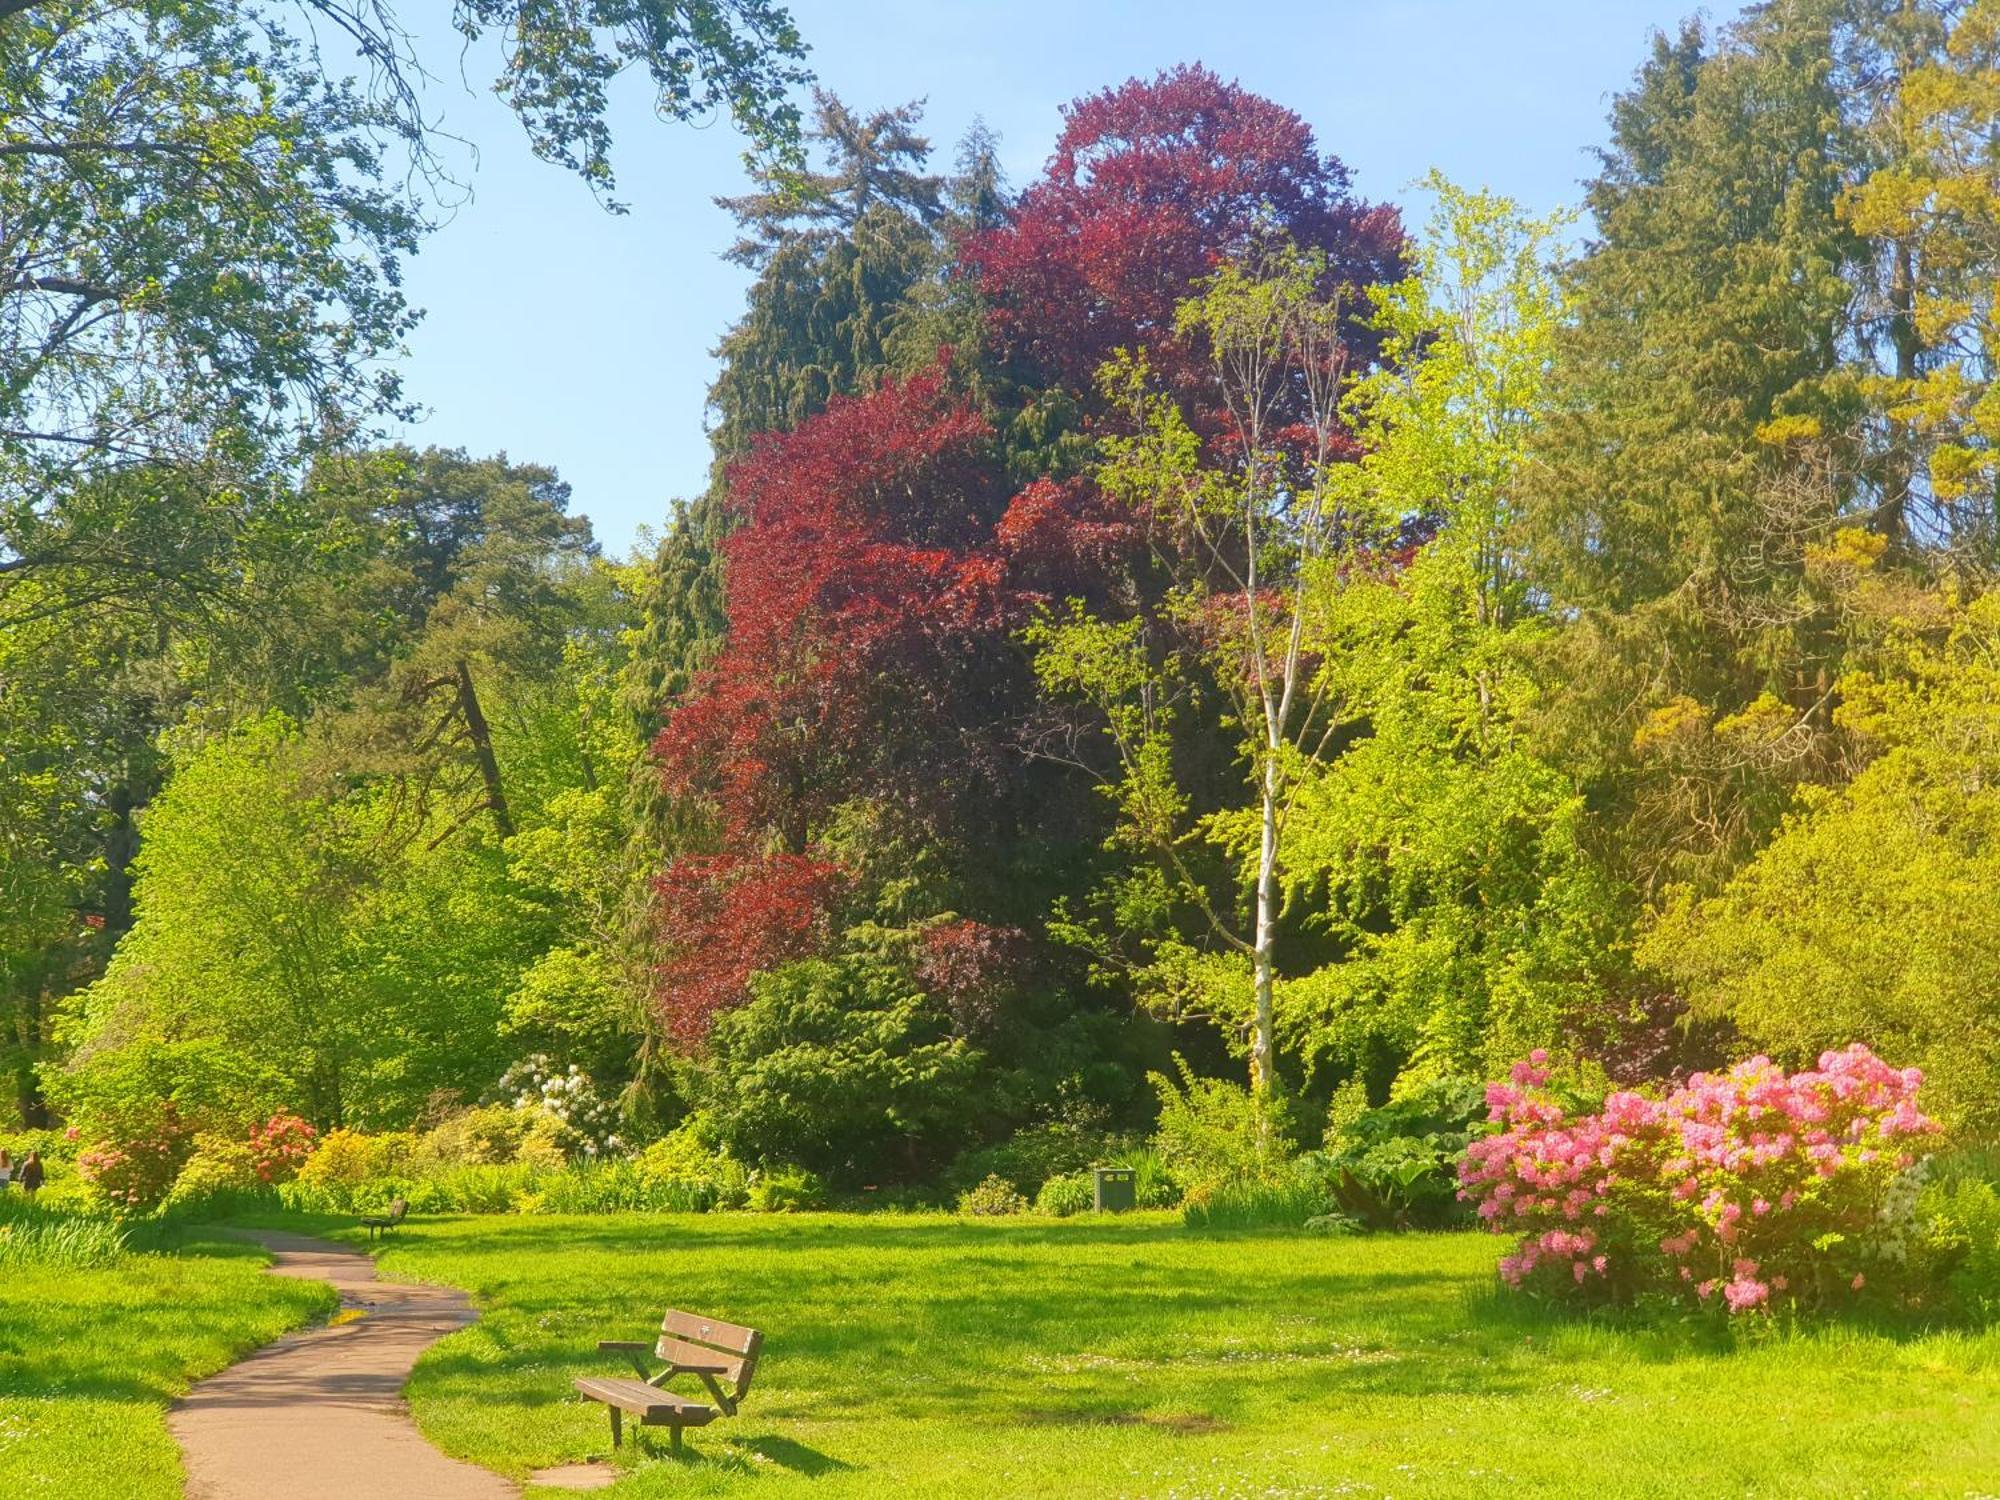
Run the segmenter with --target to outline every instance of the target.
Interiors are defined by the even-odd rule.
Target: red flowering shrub
[[[1624,1299],[1652,1293],[1745,1312],[1783,1302],[1814,1303],[1864,1287],[1868,1268],[1894,1238],[1899,1183],[1916,1163],[1916,1147],[1938,1127],[1917,1108],[1918,1069],[1894,1070],[1858,1044],[1820,1057],[1818,1068],[1789,1075],[1761,1056],[1718,1074],[1699,1073],[1663,1100],[1614,1091],[1597,1114],[1570,1119],[1546,1090],[1545,1053],[1514,1066],[1511,1083],[1488,1085],[1489,1117],[1505,1129],[1470,1144],[1460,1170],[1461,1194],[1494,1232],[1520,1235],[1518,1249],[1499,1263],[1504,1281],[1568,1296]]]
[[[310,1156],[318,1133],[309,1122],[293,1114],[278,1113],[263,1123],[251,1126],[249,1146],[257,1175],[262,1182],[274,1184],[291,1180]]]

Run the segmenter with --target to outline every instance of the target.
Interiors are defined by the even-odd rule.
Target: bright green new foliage
[[[1207,347],[1225,416],[1222,435],[1207,443],[1138,353],[1120,352],[1099,377],[1133,435],[1107,438],[1099,482],[1162,532],[1169,586],[1157,606],[1125,620],[1095,618],[1073,602],[1067,618],[1048,615],[1027,632],[1044,692],[1094,709],[1117,756],[1117,772],[1101,787],[1122,813],[1111,847],[1130,849],[1153,866],[1159,891],[1146,982],[1167,1008],[1216,1019],[1247,1054],[1253,1090],[1277,1087],[1274,992],[1281,961],[1280,881],[1298,788],[1324,759],[1340,722],[1339,700],[1325,690],[1313,648],[1319,589],[1376,534],[1379,513],[1343,490],[1338,479],[1345,439],[1340,411],[1351,377],[1354,289],[1335,284],[1324,257],[1276,242],[1257,246],[1218,270],[1177,311],[1176,328]],[[1198,800],[1185,785],[1193,742],[1219,731],[1234,738],[1241,779],[1235,789]],[[1219,855],[1220,872],[1202,865],[1202,843]],[[1112,901],[1134,893],[1130,881],[1112,881]],[[1176,924],[1174,903],[1192,919]]]
[[[1555,1037],[1567,1009],[1595,992],[1616,945],[1622,901],[1589,852],[1582,791],[1533,745],[1529,726],[1543,692],[1529,656],[1551,627],[1536,611],[1515,539],[1518,475],[1528,434],[1541,414],[1551,344],[1565,307],[1550,264],[1565,218],[1531,219],[1505,198],[1463,191],[1433,175],[1437,205],[1413,276],[1379,296],[1375,318],[1386,339],[1384,365],[1357,385],[1348,406],[1367,453],[1336,480],[1375,512],[1400,518],[1422,541],[1396,556],[1322,575],[1311,641],[1321,658],[1314,688],[1339,704],[1345,747],[1300,782],[1283,878],[1287,904],[1337,941],[1339,958],[1282,986],[1282,1007],[1297,1047],[1355,1064],[1380,1047],[1431,1074],[1488,1069]]]

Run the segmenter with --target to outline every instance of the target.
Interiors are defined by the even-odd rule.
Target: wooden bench
[[[666,1313],[657,1342],[600,1340],[599,1351],[626,1354],[640,1378],[578,1378],[574,1383],[578,1392],[608,1408],[614,1449],[622,1443],[622,1418],[630,1414],[640,1425],[669,1427],[673,1451],[680,1453],[684,1428],[705,1426],[721,1415],[733,1415],[750,1387],[763,1337],[754,1329],[676,1310]],[[711,1401],[692,1400],[663,1389],[667,1382],[680,1375],[698,1375]],[[644,1358],[648,1350],[665,1367],[648,1375]]]
[[[405,1219],[408,1211],[407,1201],[399,1198],[393,1200],[386,1215],[362,1217],[359,1222],[363,1227],[368,1228],[371,1243],[379,1233],[384,1234],[393,1230]]]

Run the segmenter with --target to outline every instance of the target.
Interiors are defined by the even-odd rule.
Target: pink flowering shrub
[[[118,1210],[150,1209],[162,1202],[191,1151],[192,1132],[170,1101],[127,1111],[102,1128],[101,1138],[77,1155],[76,1167],[92,1198]]]
[[[294,1114],[278,1113],[263,1123],[252,1125],[249,1134],[249,1147],[257,1175],[262,1182],[274,1184],[292,1180],[313,1151],[317,1132],[309,1122]]]
[[[1788,1074],[1761,1056],[1721,1073],[1698,1073],[1662,1100],[1627,1091],[1610,1093],[1598,1113],[1570,1119],[1548,1091],[1544,1052],[1513,1068],[1511,1082],[1488,1085],[1489,1119],[1503,1129],[1472,1142],[1460,1166],[1460,1194],[1494,1232],[1520,1236],[1518,1248],[1499,1264],[1504,1281],[1572,1297],[1619,1301],[1654,1293],[1742,1313],[1786,1303],[1815,1303],[1861,1290],[1899,1181],[1937,1126],[1916,1107],[1920,1071],[1892,1069],[1861,1045],[1822,1055],[1817,1069]]]

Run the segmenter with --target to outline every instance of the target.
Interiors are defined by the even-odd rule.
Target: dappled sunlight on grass
[[[613,1495],[1022,1496],[1068,1493],[1170,1497],[1254,1495],[1690,1495],[1978,1494],[2000,1470],[2000,1333],[1771,1329],[1737,1338],[1703,1326],[1616,1325],[1551,1315],[1492,1289],[1498,1241],[1469,1233],[1330,1240],[1292,1234],[1194,1235],[1162,1215],[1105,1220],[966,1222],[940,1216],[446,1219],[413,1225],[383,1254],[387,1273],[464,1285],[486,1310],[480,1323],[427,1353],[410,1387],[419,1424],[448,1451],[512,1472],[610,1452],[603,1412],[571,1397],[574,1374],[614,1372],[595,1340],[644,1337],[668,1304],[762,1327],[767,1351],[742,1415],[695,1434],[687,1462],[646,1454]]]

